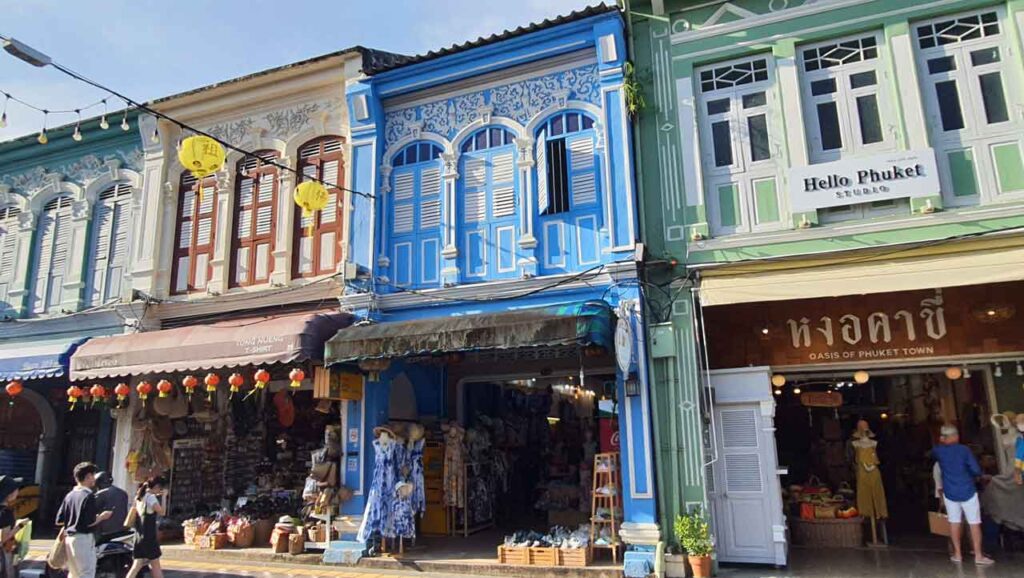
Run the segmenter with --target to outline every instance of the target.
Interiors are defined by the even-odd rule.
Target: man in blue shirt
[[[961,539],[962,518],[966,518],[969,525],[977,565],[990,565],[995,562],[984,555],[982,548],[981,518],[980,505],[974,481],[982,474],[980,466],[969,448],[959,443],[959,435],[956,426],[946,425],[940,429],[940,445],[934,447],[932,453],[941,469],[943,499],[945,504],[950,525],[954,554],[951,559],[955,563],[962,562]]]

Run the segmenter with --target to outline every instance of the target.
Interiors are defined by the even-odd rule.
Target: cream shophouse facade
[[[720,561],[786,564],[791,534],[779,495],[800,469],[788,459],[784,412],[799,404],[799,383],[851,381],[855,372],[868,371],[869,381],[844,397],[868,390],[887,392],[873,407],[835,411],[844,440],[851,419],[864,416],[878,429],[895,432],[944,421],[983,422],[957,411],[967,394],[983,416],[1020,408],[1021,306],[1013,302],[1024,272],[1024,70],[1021,57],[1024,5],[1015,1],[792,0],[681,2],[632,2],[631,19],[634,54],[647,102],[639,123],[638,168],[650,283],[662,286],[662,317],[650,327],[660,514],[667,521],[682,509],[705,505],[713,515]],[[906,391],[931,391],[942,410],[894,408]]]

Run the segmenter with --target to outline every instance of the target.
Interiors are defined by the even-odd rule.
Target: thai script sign
[[[935,196],[941,193],[934,151],[928,149],[916,151],[902,151],[867,157],[855,158],[791,168],[789,182],[791,212],[812,212],[818,209],[902,198]]]

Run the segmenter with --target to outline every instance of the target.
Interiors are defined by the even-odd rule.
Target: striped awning
[[[612,345],[612,311],[607,303],[600,301],[488,314],[475,314],[408,321],[351,326],[341,330],[326,343],[325,364],[347,363],[368,359],[397,358],[444,353],[538,347],[599,345],[610,349]]]

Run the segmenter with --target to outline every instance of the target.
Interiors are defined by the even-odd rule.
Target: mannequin
[[[856,479],[857,507],[861,515],[871,520],[872,538],[872,545],[879,546],[878,540],[877,521],[888,519],[888,511],[884,488],[879,467],[880,463],[877,454],[877,443],[867,421],[861,419],[857,423],[856,430],[852,436],[851,444],[853,448],[857,475]]]
[[[1010,410],[1001,414],[993,414],[990,419],[991,424],[996,430],[1000,444],[1001,455],[1000,466],[1000,474],[1004,474],[1012,473],[1015,469],[1015,448],[1019,435],[1015,423],[1019,416]]]

